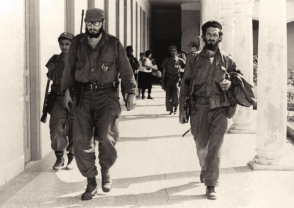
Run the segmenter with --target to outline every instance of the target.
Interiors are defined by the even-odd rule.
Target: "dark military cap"
[[[91,8],[86,11],[86,15],[85,20],[87,22],[98,22],[102,21],[105,17],[105,13],[104,10],[103,10],[96,8]]]
[[[58,41],[59,43],[60,39],[65,38],[71,40],[73,39],[73,34],[72,34],[68,32],[64,32],[58,37]]]
[[[127,52],[133,52],[133,50],[132,46],[127,46],[126,49]]]
[[[169,47],[169,51],[173,49],[176,49],[177,51],[177,47],[173,45]]]
[[[187,46],[199,46],[200,45],[199,42],[193,41]]]
[[[222,30],[222,26],[219,22],[212,20],[213,21],[209,21],[202,25],[201,29],[203,30],[201,31],[205,31],[207,28],[211,27],[218,28],[221,30]]]

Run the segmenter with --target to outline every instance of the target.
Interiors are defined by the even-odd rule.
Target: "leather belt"
[[[179,80],[179,75],[174,75],[168,73],[167,72],[166,77],[173,80]]]
[[[114,88],[113,82],[109,83],[93,83],[85,84],[84,87],[84,91],[88,91],[92,92],[93,91],[97,91],[110,88]]]

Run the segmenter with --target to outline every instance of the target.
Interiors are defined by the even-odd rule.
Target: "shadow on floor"
[[[152,119],[169,118],[178,117],[178,114],[173,115],[169,115],[168,113],[164,114],[144,114],[128,115],[123,115],[119,118],[119,122],[134,120],[147,119]]]
[[[136,141],[140,141],[145,142],[149,140],[157,139],[174,138],[178,137],[182,137],[183,135],[168,135],[163,136],[158,136],[142,137],[120,137],[120,138],[119,142],[123,142]],[[191,134],[187,134],[187,135],[184,136],[186,137],[192,137],[192,135]],[[183,134],[185,133],[184,131]]]
[[[86,181],[75,184],[61,184],[59,185],[71,186],[73,190],[77,190],[78,187],[74,188],[72,186],[80,186],[80,191],[71,194],[65,193],[65,195],[61,195],[56,198],[52,199],[53,203],[47,204],[42,204],[42,207],[71,207],[75,206],[80,207],[101,207],[105,206],[110,207],[118,207],[129,206],[133,207],[150,206],[158,206],[178,204],[188,201],[201,200],[206,199],[205,194],[197,195],[176,195],[176,194],[196,188],[200,188],[204,190],[204,184],[193,181],[200,173],[200,171],[191,171],[187,172],[174,173],[140,177],[116,179],[112,182],[114,183],[113,188],[120,189],[126,189],[130,187],[130,185],[142,183],[142,188],[145,182],[179,179],[187,178],[191,178],[191,182],[182,185],[174,186],[167,185],[169,186],[156,191],[147,193],[141,193],[138,189],[139,194],[120,194],[113,196],[109,196],[101,191],[90,201],[85,202],[80,200],[81,195],[85,189],[81,188],[85,185]],[[249,172],[254,172],[247,166],[228,168],[221,169],[221,174],[229,174]],[[100,180],[97,181],[100,191],[101,189]],[[67,190],[71,190],[68,187]]]

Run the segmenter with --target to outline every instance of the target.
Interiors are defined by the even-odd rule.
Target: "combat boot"
[[[177,107],[175,107],[174,112],[175,115],[177,112]]]
[[[85,191],[86,192],[82,194],[81,199],[82,200],[90,200],[96,195],[97,191],[97,186],[96,179],[95,177],[93,178],[87,178],[87,187]]]
[[[215,190],[215,187],[213,186],[207,186],[206,189],[206,194],[208,199],[212,200],[216,200],[217,198]]]
[[[201,170],[200,177],[201,184],[202,183],[206,182],[205,181],[205,170]]]
[[[54,165],[53,166],[53,170],[58,171],[60,171],[61,167],[65,165],[64,164],[63,152],[56,151],[55,153],[56,155],[57,160],[56,161]]]
[[[110,176],[109,169],[105,169],[101,168],[102,182],[102,188],[103,192],[109,192],[111,190],[112,186],[112,180]]]
[[[73,164],[72,163],[72,162],[74,158],[74,154],[70,153],[67,154],[68,158],[68,163],[66,167],[66,170],[70,170],[74,168]]]

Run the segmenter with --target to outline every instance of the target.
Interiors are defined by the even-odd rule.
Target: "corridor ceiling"
[[[152,6],[155,7],[162,7],[166,6],[168,7],[175,6],[179,6],[184,3],[200,3],[200,0],[149,0]]]
[[[152,5],[167,4],[175,4],[190,3],[200,3],[200,0],[149,0]]]

